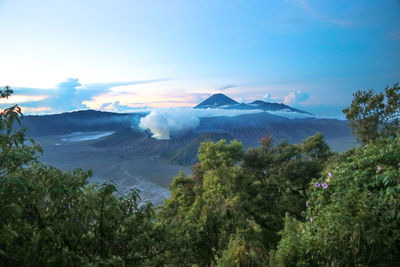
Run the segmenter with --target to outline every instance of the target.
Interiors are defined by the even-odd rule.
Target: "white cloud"
[[[119,102],[121,101],[113,101],[115,102],[104,103],[101,105],[99,109],[103,111],[114,112],[126,113],[129,112],[147,112],[151,111],[151,108],[146,106],[136,106],[124,105]]]
[[[66,112],[80,109],[95,108],[109,108],[108,111],[118,111],[127,112],[131,110],[137,110],[131,106],[119,101],[118,99],[106,98],[106,102],[99,103],[98,105],[90,105],[97,97],[111,92],[114,90],[119,90],[120,87],[137,85],[150,84],[164,81],[167,79],[161,79],[145,80],[122,82],[100,83],[95,83],[82,85],[77,78],[68,78],[68,79],[60,83],[54,88],[49,89],[29,88],[11,88],[14,90],[14,94],[8,99],[0,99],[0,108],[6,107],[12,103],[20,103],[24,106],[26,111],[32,113],[36,112],[39,113],[43,112],[48,113]],[[119,97],[122,101],[127,98],[125,93],[119,93]],[[130,92],[131,96],[135,94],[135,92]],[[42,108],[46,106],[46,110]]]
[[[287,104],[294,104],[302,102],[308,99],[309,98],[309,94],[299,90],[298,91],[294,91],[289,93],[288,95],[284,97],[284,103]]]
[[[271,101],[271,95],[268,93],[266,93],[262,99],[263,101],[267,102]]]
[[[217,117],[219,116],[232,117],[245,114],[264,112],[260,110],[239,110],[217,109],[205,109],[183,108],[167,108],[165,109],[155,109],[148,115],[140,119],[139,127],[145,130],[148,129],[152,132],[154,138],[163,140],[164,139],[170,139],[171,133],[176,132],[185,132],[197,128],[199,125],[201,117]]]

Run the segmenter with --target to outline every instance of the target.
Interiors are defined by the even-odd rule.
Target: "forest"
[[[371,90],[354,92],[352,104],[343,111],[360,145],[340,154],[331,151],[322,134],[317,133],[296,144],[282,142],[276,145],[270,136],[262,137],[259,147],[245,150],[239,141],[202,142],[198,152],[199,163],[192,166],[192,175],[179,173],[169,187],[172,196],[160,206],[140,202],[140,192],[136,189],[123,196],[117,194],[118,189],[112,181],[101,185],[87,183],[92,171],[77,170],[68,173],[45,165],[37,159],[43,149],[32,140],[26,137],[24,128],[16,130],[23,113],[17,104],[0,112],[0,266],[282,266],[398,266],[400,257],[400,87],[397,83],[381,92]],[[9,98],[14,91],[7,86],[0,90],[0,98]]]

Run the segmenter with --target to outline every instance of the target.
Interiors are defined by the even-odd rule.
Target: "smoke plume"
[[[170,138],[172,132],[180,133],[195,129],[199,126],[201,117],[217,117],[219,116],[232,117],[245,114],[264,112],[260,110],[238,110],[216,109],[204,109],[182,108],[169,108],[167,109],[158,109],[154,110],[148,115],[140,119],[139,127],[145,130],[149,129],[152,133],[152,137],[161,140]]]
[[[152,133],[152,137],[163,140],[164,139],[170,139],[171,132],[179,132],[186,131],[197,128],[200,122],[199,118],[194,115],[193,112],[187,112],[183,109],[172,109],[160,110],[155,110],[145,117],[143,117],[140,121],[139,127],[143,129],[149,129]]]

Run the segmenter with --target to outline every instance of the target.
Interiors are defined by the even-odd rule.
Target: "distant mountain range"
[[[106,112],[91,110],[83,110],[78,111],[49,115],[33,115],[25,116],[22,121],[24,126],[28,129],[28,135],[33,136],[63,135],[75,132],[104,131],[117,130],[131,127],[132,123],[138,125],[140,118],[148,114],[149,113],[120,113]]]
[[[201,109],[205,109],[209,108],[213,109],[217,108],[222,109],[247,110],[252,110],[275,111],[288,111],[295,112],[312,115],[312,114],[305,111],[300,110],[281,103],[274,103],[266,102],[261,100],[257,100],[247,104],[238,102],[230,98],[223,94],[219,93],[220,94],[215,94],[211,96],[193,108]]]
[[[187,166],[197,161],[197,150],[201,142],[206,140],[215,141],[222,139],[231,140],[236,139],[240,141],[247,147],[257,147],[262,136],[269,135],[277,142],[284,140],[295,143],[317,132],[323,133],[327,141],[334,150],[341,151],[355,143],[354,139],[346,121],[330,119],[317,119],[312,117],[299,119],[291,119],[264,112],[245,114],[232,117],[221,116],[200,118],[200,124],[196,129],[185,132],[172,132],[170,140],[158,140],[151,137],[152,133],[139,128],[140,119],[144,117],[149,113],[133,113],[125,114],[86,110],[52,115],[34,116],[26,116],[22,121],[24,126],[28,128],[27,134],[32,137],[63,136],[78,132],[115,132],[109,136],[91,142],[93,146],[98,146],[97,143],[110,149],[119,149],[127,154],[138,150],[137,146],[141,148],[138,154],[133,156],[155,156],[163,158],[170,162]],[[201,103],[195,108],[203,108],[207,106],[218,108],[234,109],[247,107],[253,109],[257,103],[259,108],[265,105],[264,109],[287,110],[306,113],[282,104],[267,103],[262,101],[256,101],[250,104],[240,104],[222,94],[216,94]],[[127,151],[126,147],[131,147],[131,152]]]
[[[46,163],[64,169],[71,169],[75,167],[94,169],[95,180],[111,178],[118,183],[124,193],[130,186],[146,182],[144,188],[155,188],[147,185],[152,183],[165,187],[171,182],[174,175],[181,171],[190,172],[189,166],[197,162],[197,152],[200,142],[224,139],[228,141],[236,139],[242,142],[246,148],[259,146],[259,139],[266,135],[272,136],[275,143],[285,140],[296,143],[309,136],[319,132],[323,133],[327,142],[333,150],[342,151],[357,144],[352,135],[346,121],[331,119],[317,119],[313,117],[290,119],[263,111],[288,111],[300,113],[308,113],[283,104],[269,103],[260,100],[247,104],[241,104],[222,94],[215,94],[195,107],[197,109],[212,109],[245,110],[250,109],[259,110],[261,112],[247,113],[232,117],[223,116],[207,117],[199,117],[200,122],[197,128],[181,132],[172,132],[169,140],[159,140],[152,138],[152,132],[138,128],[140,120],[150,113],[136,113],[122,114],[89,110],[51,115],[35,116],[25,116],[21,122],[28,128],[27,134],[32,137],[44,147],[44,153],[41,160]],[[155,197],[157,202],[158,193],[152,192],[149,198]]]

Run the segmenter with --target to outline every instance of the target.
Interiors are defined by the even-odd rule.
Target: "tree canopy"
[[[387,86],[384,91],[385,92],[376,93],[372,90],[363,91],[359,90],[353,94],[353,100],[350,106],[344,109],[343,112],[348,120],[350,120],[350,124],[359,141],[365,144],[381,136],[388,137],[393,137],[398,135],[400,119],[400,87],[398,82],[391,87]]]

